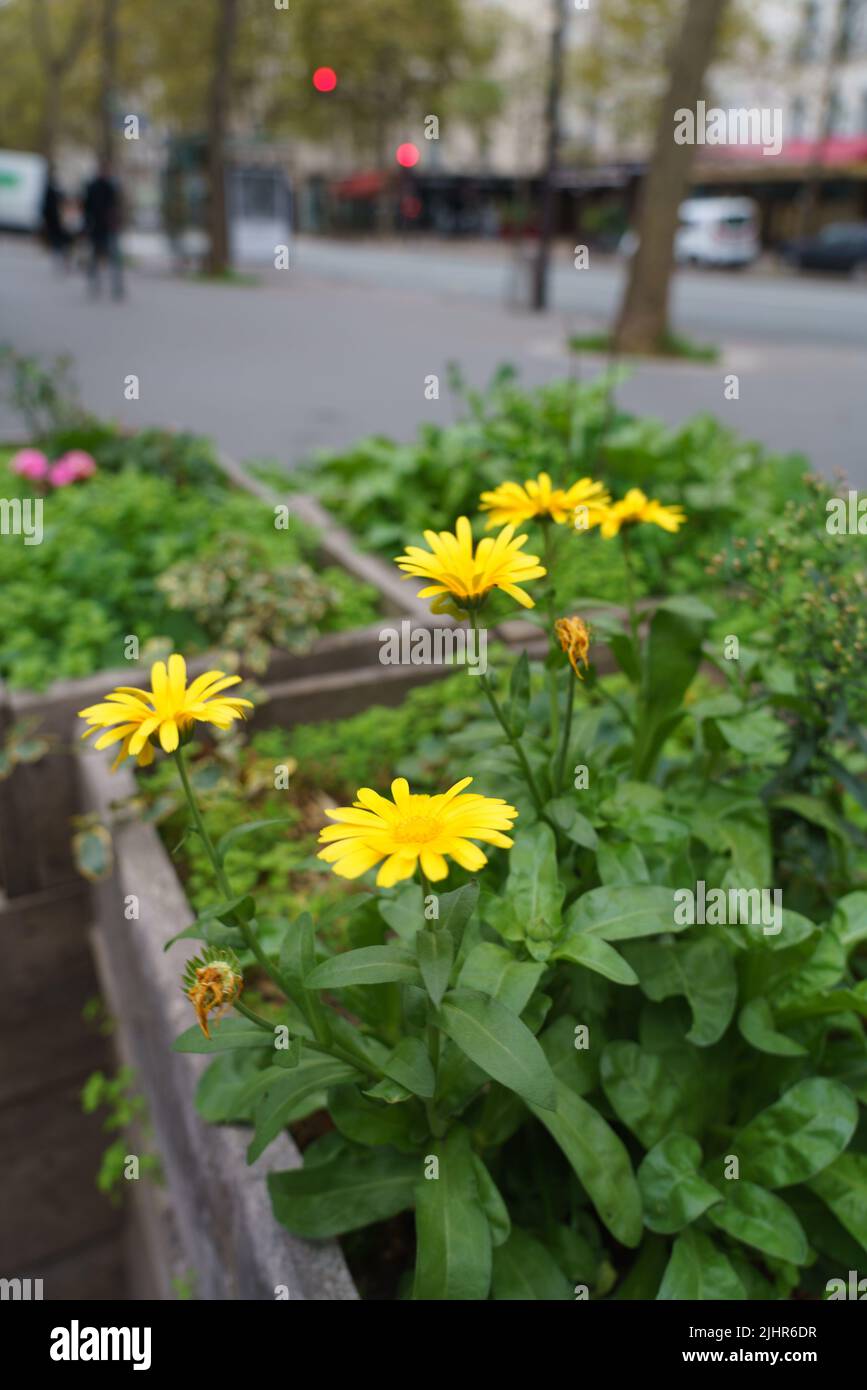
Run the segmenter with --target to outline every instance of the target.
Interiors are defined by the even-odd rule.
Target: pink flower
[[[65,465],[66,470],[71,476],[73,480],[86,479],[92,476],[97,470],[97,466],[91,455],[82,450],[70,450],[55,464],[55,468],[61,465]]]
[[[49,463],[45,454],[37,449],[26,448],[17,452],[9,463],[13,472],[32,481],[40,481],[45,479],[49,472]]]
[[[56,488],[67,486],[78,480],[74,465],[70,465],[66,456],[52,465],[49,472],[49,480],[52,486]]]

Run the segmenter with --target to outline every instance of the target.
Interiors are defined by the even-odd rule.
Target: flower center
[[[394,839],[399,843],[425,843],[435,838],[440,832],[440,826],[436,817],[423,813],[411,814],[401,821],[394,831]]]

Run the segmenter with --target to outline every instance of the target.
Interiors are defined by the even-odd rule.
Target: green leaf
[[[597,869],[603,886],[632,886],[650,882],[650,876],[645,860],[638,846],[630,842],[625,843],[600,841],[597,852]]]
[[[824,829],[844,844],[848,843],[848,835],[845,824],[821,798],[799,793],[790,793],[783,796],[773,798],[770,804],[774,807],[791,811],[807,821]]]
[[[622,955],[602,939],[587,934],[575,933],[565,938],[552,953],[552,959],[568,960],[592,970],[617,984],[630,986],[639,984],[639,979],[635,972]]]
[[[472,1061],[490,1076],[522,1097],[527,1103],[553,1109],[556,1102],[553,1075],[539,1043],[517,1016],[495,999],[468,990],[450,991],[444,999],[438,1017],[445,1032]]]
[[[364,947],[334,956],[315,967],[305,980],[305,987],[309,989],[330,989],[393,982],[421,984],[421,977],[413,951],[393,943],[383,946]]]
[[[370,1147],[391,1146],[404,1152],[417,1152],[417,1145],[412,1141],[413,1113],[410,1107],[383,1104],[368,1100],[355,1085],[341,1085],[329,1091],[327,1101],[328,1112],[340,1132],[355,1143]]]
[[[247,1160],[251,1165],[291,1122],[309,1112],[311,1098],[317,1097],[317,1106],[323,1104],[329,1088],[358,1079],[356,1069],[330,1057],[317,1054],[308,1054],[292,1069],[281,1069],[280,1077],[257,1107],[255,1118],[255,1135],[248,1149]]]
[[[746,758],[764,764],[780,762],[783,751],[785,736],[784,726],[774,715],[770,709],[760,708],[739,715],[731,719],[720,719],[715,722],[726,743]]]
[[[643,654],[641,688],[633,769],[639,777],[647,776],[666,738],[675,725],[683,698],[697,673],[702,657],[702,639],[713,614],[696,600],[691,604],[671,599],[659,606],[651,622]]]
[[[268,1174],[267,1182],[276,1219],[294,1234],[308,1238],[319,1239],[340,1235],[393,1217],[413,1204],[414,1191],[419,1175],[419,1159],[387,1149],[343,1153],[332,1161],[295,1170]]]
[[[611,1297],[616,1301],[640,1301],[655,1300],[668,1262],[668,1243],[661,1238],[653,1235],[648,1235],[643,1241],[635,1261],[627,1274]]]
[[[775,1028],[773,1011],[765,998],[756,998],[744,1006],[738,1018],[738,1027],[744,1039],[760,1052],[776,1056],[802,1056],[807,1054],[807,1049]]]
[[[620,1120],[650,1149],[672,1129],[694,1134],[701,1132],[712,1101],[708,1093],[707,1064],[693,1047],[689,1046],[659,1054],[649,1051],[632,1042],[618,1041],[607,1045],[602,1055],[600,1074],[606,1097]]]
[[[808,1257],[808,1242],[800,1223],[790,1207],[778,1197],[764,1188],[751,1182],[739,1179],[725,1182],[724,1202],[708,1211],[708,1219],[719,1229],[768,1256],[798,1265],[806,1264]]]
[[[633,887],[610,885],[597,888],[585,893],[568,909],[565,920],[568,933],[585,933],[609,941],[627,940],[665,932],[677,932],[685,928],[674,921],[674,895],[671,889],[650,884]]]
[[[576,1019],[569,1015],[561,1015],[539,1036],[539,1041],[555,1076],[580,1096],[586,1095],[596,1088],[599,1079],[598,1046],[594,1038],[594,1047],[576,1047]],[[590,1042],[590,1029],[586,1041]]]
[[[824,1078],[813,1077],[796,1083],[776,1102],[755,1116],[730,1142],[726,1151],[739,1156],[741,1176],[772,1190],[807,1181],[832,1163],[849,1144],[857,1124],[858,1106],[850,1091],[841,1083]]]
[[[523,1230],[514,1227],[507,1241],[494,1250],[491,1286],[491,1298],[500,1301],[569,1301],[574,1297],[573,1289],[554,1258],[540,1242]]]
[[[262,829],[277,825],[282,826],[287,832],[291,823],[287,817],[274,817],[245,823],[232,828],[219,839],[216,846],[216,851],[221,863],[224,862],[227,853],[232,848],[243,838]]]
[[[511,1221],[508,1209],[486,1165],[480,1156],[473,1152],[472,1158],[479,1200],[485,1213],[490,1228],[492,1245],[496,1247],[504,1243],[511,1233]]]
[[[661,1234],[673,1234],[694,1222],[710,1207],[721,1201],[720,1193],[700,1176],[699,1170],[702,1160],[701,1147],[694,1139],[682,1133],[671,1132],[647,1153],[638,1170],[638,1181],[644,1204],[644,1220],[649,1230]]]
[[[847,952],[867,938],[867,892],[855,892],[838,899],[831,921],[831,928]]]
[[[460,971],[457,987],[477,991],[495,998],[514,1014],[520,1015],[528,1003],[545,970],[545,965],[535,962],[517,961],[509,951],[495,943],[481,942],[469,952]]]
[[[538,822],[527,830],[519,832],[509,858],[509,874],[501,896],[489,902],[487,908],[488,919],[498,932],[509,940],[525,940],[530,943],[548,943],[556,937],[560,930],[561,911],[565,890],[559,876],[554,833],[546,823]]]
[[[429,996],[435,1007],[438,1007],[447,989],[455,953],[453,939],[447,928],[433,924],[428,924],[419,930],[416,936],[416,948],[420,972]]]
[[[746,1296],[745,1288],[728,1259],[709,1236],[692,1228],[683,1232],[677,1238],[657,1296],[658,1300],[692,1301],[743,1300]]]
[[[523,733],[526,722],[530,692],[530,673],[528,653],[523,650],[512,668],[507,718],[513,736],[518,737]]]
[[[459,888],[438,896],[439,914],[438,922],[441,930],[448,930],[454,941],[456,950],[460,947],[465,929],[477,906],[479,895],[479,881],[473,880]]]
[[[189,1028],[173,1041],[172,1050],[181,1053],[195,1053],[214,1054],[233,1049],[249,1048],[273,1051],[275,1036],[242,1018],[227,1017],[211,1024],[211,1038],[205,1038],[198,1025]]]
[[[556,1112],[530,1104],[533,1111],[560,1147],[588,1194],[601,1220],[619,1242],[630,1247],[638,1246],[642,1231],[642,1210],[640,1193],[626,1147],[597,1111],[558,1078],[556,1082]]]
[[[414,1094],[426,1098],[432,1098],[435,1090],[435,1078],[433,1068],[427,1051],[422,1041],[418,1038],[406,1036],[383,1062],[382,1066],[388,1077]]]
[[[390,1105],[405,1103],[413,1098],[413,1093],[409,1090],[390,1078],[384,1078],[373,1086],[364,1089],[364,1095],[375,1100],[381,1100]]]
[[[419,1300],[454,1301],[478,1301],[487,1299],[491,1277],[491,1230],[479,1196],[473,1156],[467,1131],[456,1125],[446,1138],[431,1144],[431,1155],[438,1159],[438,1177],[424,1177],[415,1191],[417,1248],[413,1297]]]
[[[400,888],[393,898],[378,898],[377,905],[381,916],[388,926],[406,943],[411,943],[424,919],[424,901],[421,887],[413,883]]]
[[[318,915],[318,926],[320,930],[331,923],[351,916],[361,908],[376,901],[374,894],[366,892],[344,894]]]
[[[77,832],[72,838],[72,850],[77,872],[91,882],[98,882],[106,878],[111,872],[113,864],[113,848],[111,835],[105,826],[99,824]]]
[[[240,931],[223,925],[213,916],[198,918],[188,927],[165,942],[162,950],[167,951],[176,941],[185,939],[204,940],[208,945],[221,946],[228,946],[238,950],[246,946],[245,938]]]
[[[549,802],[546,809],[570,841],[595,852],[599,843],[597,833],[590,821],[577,810],[572,797],[562,796]]]
[[[201,1077],[196,1090],[195,1107],[198,1114],[209,1123],[252,1123],[256,1103],[281,1075],[277,1066],[262,1066],[262,1054],[249,1050],[237,1050],[223,1053],[213,1059]]]
[[[720,1039],[731,1021],[737,1001],[737,979],[731,952],[723,942],[711,936],[705,936],[695,941],[644,944],[627,947],[627,957],[637,972],[643,992],[654,1002],[661,1002],[673,996],[684,995],[688,1000],[693,1016],[693,1023],[686,1039],[698,1046],[710,1046]]]
[[[294,921],[288,924],[282,937],[279,960],[279,971],[289,990],[294,994],[300,994],[305,988],[305,980],[315,967],[315,931],[312,917],[308,912],[304,912]]]
[[[826,1204],[840,1223],[859,1243],[863,1250],[867,1251],[867,1154],[850,1152],[842,1155],[809,1182],[809,1186]]]

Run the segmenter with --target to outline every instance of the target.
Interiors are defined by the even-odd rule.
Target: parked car
[[[796,239],[783,245],[779,253],[785,263],[799,269],[827,271],[853,275],[860,280],[867,280],[867,223],[834,223],[826,226],[815,236]]]
[[[752,264],[761,254],[757,205],[751,198],[702,198],[690,199],[681,204],[674,248],[676,262],[681,265],[741,268]],[[630,231],[621,239],[620,250],[623,255],[633,255],[638,245],[637,233]]]

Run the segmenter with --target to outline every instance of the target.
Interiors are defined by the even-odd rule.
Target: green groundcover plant
[[[314,494],[369,549],[390,560],[407,541],[418,542],[424,529],[448,527],[456,515],[476,513],[480,494],[510,476],[522,481],[545,471],[558,483],[587,474],[600,479],[614,494],[652,483],[655,492],[686,508],[692,524],[676,554],[648,529],[635,537],[634,574],[639,591],[655,595],[708,589],[707,562],[733,535],[758,536],[789,502],[812,502],[807,461],[799,455],[777,456],[741,439],[713,417],[701,416],[673,429],[651,418],[637,418],[615,405],[616,377],[602,377],[589,384],[563,380],[536,390],[521,389],[511,368],[503,367],[485,392],[468,390],[455,370],[450,375],[458,421],[447,426],[425,424],[414,443],[400,444],[382,436],[365,439],[346,452],[322,454],[289,475],[273,467],[263,469],[268,480]],[[559,556],[556,577],[559,600],[566,604],[583,594],[614,601],[623,596],[626,578],[621,553],[590,533],[583,545]]]
[[[214,836],[200,807],[184,750],[196,722],[223,727],[243,713],[215,672],[188,689],[180,657],[154,669],[153,690],[87,712],[131,756],[170,752],[211,877],[211,897],[182,936],[202,942],[181,983],[199,1020],[176,1041],[176,1050],[212,1055],[196,1104],[213,1123],[251,1123],[250,1163],[286,1128],[321,1110],[328,1115],[297,1169],[268,1175],[275,1218],[297,1235],[318,1239],[412,1222],[400,1295],[420,1299],[776,1299],[831,1296],[867,1250],[867,1137],[861,1108],[867,1101],[867,909],[863,705],[848,676],[846,643],[816,643],[808,657],[791,633],[784,649],[715,638],[713,608],[693,595],[669,596],[642,620],[631,583],[622,606],[601,612],[591,634],[579,616],[542,617],[551,645],[545,663],[491,661],[487,675],[464,676],[480,711],[452,731],[434,795],[380,774],[347,805],[328,806],[317,859],[342,881],[361,885],[320,912],[263,922],[259,902],[232,874],[232,855],[247,836],[286,833],[285,811],[271,827],[249,817]],[[434,600],[480,632],[494,589],[527,607],[532,588],[551,604],[557,587],[511,526],[475,546],[467,522],[401,558],[405,571],[426,576]],[[673,552],[684,517],[641,496],[602,507],[597,523],[633,575],[636,531],[654,523]],[[793,603],[815,586],[810,564],[785,571]],[[592,653],[605,641],[618,675],[599,679]],[[809,522],[823,528],[825,511],[818,501]],[[823,616],[839,621],[836,599]]]
[[[372,621],[377,611],[373,591],[351,581],[337,566],[314,570],[316,535],[293,519],[290,528],[276,530],[273,518],[261,501],[228,487],[199,442],[153,432],[127,440],[113,435],[102,453],[95,449],[99,471],[85,482],[54,492],[45,499],[42,543],[23,547],[20,535],[0,537],[0,676],[13,687],[42,688],[53,679],[83,676],[122,663],[126,636],[135,634],[143,650],[161,644],[194,652],[225,645],[255,670],[263,669],[271,645],[302,651],[318,633]],[[7,499],[31,497],[32,484],[8,471],[8,455],[0,455]],[[107,455],[118,467],[104,465]]]

